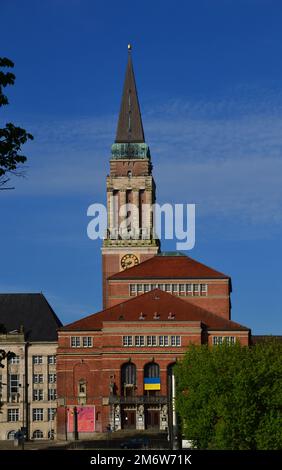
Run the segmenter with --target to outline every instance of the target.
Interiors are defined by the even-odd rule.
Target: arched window
[[[133,363],[128,362],[121,367],[121,386],[122,394],[125,396],[133,396],[136,384],[136,367]]]
[[[153,362],[146,364],[144,370],[144,377],[147,378],[159,378],[160,376],[160,370],[159,365]]]
[[[84,405],[86,404],[87,392],[87,387],[86,380],[84,379],[80,379],[78,385],[78,401],[80,405]]]
[[[35,430],[33,433],[33,439],[43,439],[43,432],[40,430]]]
[[[130,169],[127,173],[127,175],[130,179],[132,176],[132,172]]]
[[[159,395],[161,387],[160,380],[160,370],[159,365],[154,362],[149,362],[151,363],[146,364],[144,368],[144,390],[147,395],[155,396]]]
[[[78,390],[79,396],[84,395],[82,396],[86,396],[86,381],[85,379],[81,379],[79,382],[78,386]]]
[[[129,385],[136,385],[136,367],[134,364],[130,363],[127,363],[123,365],[121,369],[121,379],[123,386],[124,384]]]
[[[55,433],[54,429],[52,429],[48,431],[48,439],[49,439],[53,440],[55,435]]]
[[[8,440],[14,440],[15,435],[16,431],[17,430],[12,430],[8,432],[7,437]]]

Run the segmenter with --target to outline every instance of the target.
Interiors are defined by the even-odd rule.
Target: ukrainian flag
[[[161,385],[160,384],[160,378],[144,378],[144,390],[160,390]]]

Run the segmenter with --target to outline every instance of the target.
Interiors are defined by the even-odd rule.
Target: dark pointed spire
[[[136,86],[131,55],[131,45],[128,45],[128,60],[121,104],[118,123],[115,143],[144,143],[145,141],[141,115]]]

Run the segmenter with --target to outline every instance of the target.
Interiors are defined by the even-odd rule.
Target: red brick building
[[[226,319],[230,319],[231,302],[230,304],[231,282],[230,277],[225,275],[194,260],[180,253],[168,253],[164,252],[128,270],[127,269],[117,273],[108,278],[108,305],[109,307],[133,297],[147,292],[157,287],[169,293],[177,296],[193,304],[209,311]]]
[[[146,204],[155,203],[155,184],[153,179],[150,151],[145,141],[130,52],[129,56],[116,137],[110,162],[110,174],[107,178],[108,231],[102,247],[103,269],[103,310],[61,328],[59,332],[57,363],[57,391],[58,395],[57,432],[58,438],[90,438],[96,432],[105,432],[110,426],[112,431],[131,429],[143,430],[153,429],[165,432],[174,425],[173,399],[175,386],[172,366],[183,356],[189,344],[218,344],[225,340],[231,343],[238,340],[243,344],[249,344],[249,329],[231,320],[231,278],[180,253],[160,253],[160,242],[154,236],[154,215],[143,210]],[[130,223],[126,225],[122,222],[129,211],[131,216]],[[121,213],[120,208],[125,204],[125,214]]]

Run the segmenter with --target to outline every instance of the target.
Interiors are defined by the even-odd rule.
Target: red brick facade
[[[110,162],[110,175],[114,177],[127,177],[130,170],[133,176],[146,176],[151,174],[152,168],[151,162],[148,160],[141,160],[143,161],[131,159],[129,160],[122,160],[124,161],[112,160]]]
[[[144,285],[153,283],[159,285],[170,285],[174,283],[180,284],[189,282],[193,284],[207,284],[207,293],[205,296],[198,294],[177,293],[176,295],[185,300],[224,318],[230,319],[230,284],[228,280],[216,280],[188,279],[174,280],[168,278],[164,279],[154,279],[126,280],[122,281],[116,280],[109,280],[108,285],[108,306],[110,307],[133,297],[130,292],[130,285],[135,284],[135,285],[139,284]],[[137,293],[133,295],[138,295]]]
[[[221,342],[227,337],[229,341],[239,340],[243,344],[247,345],[249,341],[249,330],[234,322],[215,315],[173,295],[157,289],[90,316],[64,327],[59,333],[59,342],[57,362],[58,400],[61,405],[58,409],[58,438],[73,438],[73,432],[68,432],[67,415],[75,406],[95,407],[95,432],[104,432],[110,424],[112,430],[126,429],[134,427],[140,430],[156,427],[161,431],[167,431],[169,423],[169,409],[171,397],[170,366],[182,357],[190,343],[197,344]],[[145,389],[146,368],[149,363],[159,368],[158,378],[160,385],[159,390],[148,393]],[[136,369],[136,377],[125,386],[121,375],[125,363]],[[92,434],[82,431],[79,438],[89,438]],[[80,383],[85,385],[84,394],[80,393]]]
[[[91,438],[97,432],[105,432],[110,426],[112,431],[134,428],[140,431],[153,428],[166,433],[173,422],[173,398],[175,390],[173,366],[185,353],[190,344],[219,344],[225,340],[231,342],[238,340],[245,345],[249,344],[249,329],[230,320],[230,306],[231,281],[230,277],[179,253],[169,254],[159,253],[159,243],[153,237],[154,220],[150,216],[143,220],[138,215],[133,219],[130,239],[124,239],[115,231],[118,218],[115,214],[116,206],[132,202],[141,207],[143,203],[155,203],[155,186],[151,173],[152,167],[148,149],[143,140],[143,129],[137,96],[130,95],[135,89],[131,58],[128,65],[117,138],[113,148],[114,156],[110,163],[110,175],[107,179],[108,231],[102,247],[103,310],[64,327],[58,332],[57,377],[58,409],[57,414],[57,438]],[[126,129],[128,115],[135,116],[135,121]],[[128,140],[123,144],[122,135],[128,135]],[[135,105],[133,110],[127,109],[131,102]],[[142,237],[145,230],[148,234],[147,238]],[[129,261],[123,265],[124,256]],[[137,141],[132,140],[134,135],[138,137]]]

